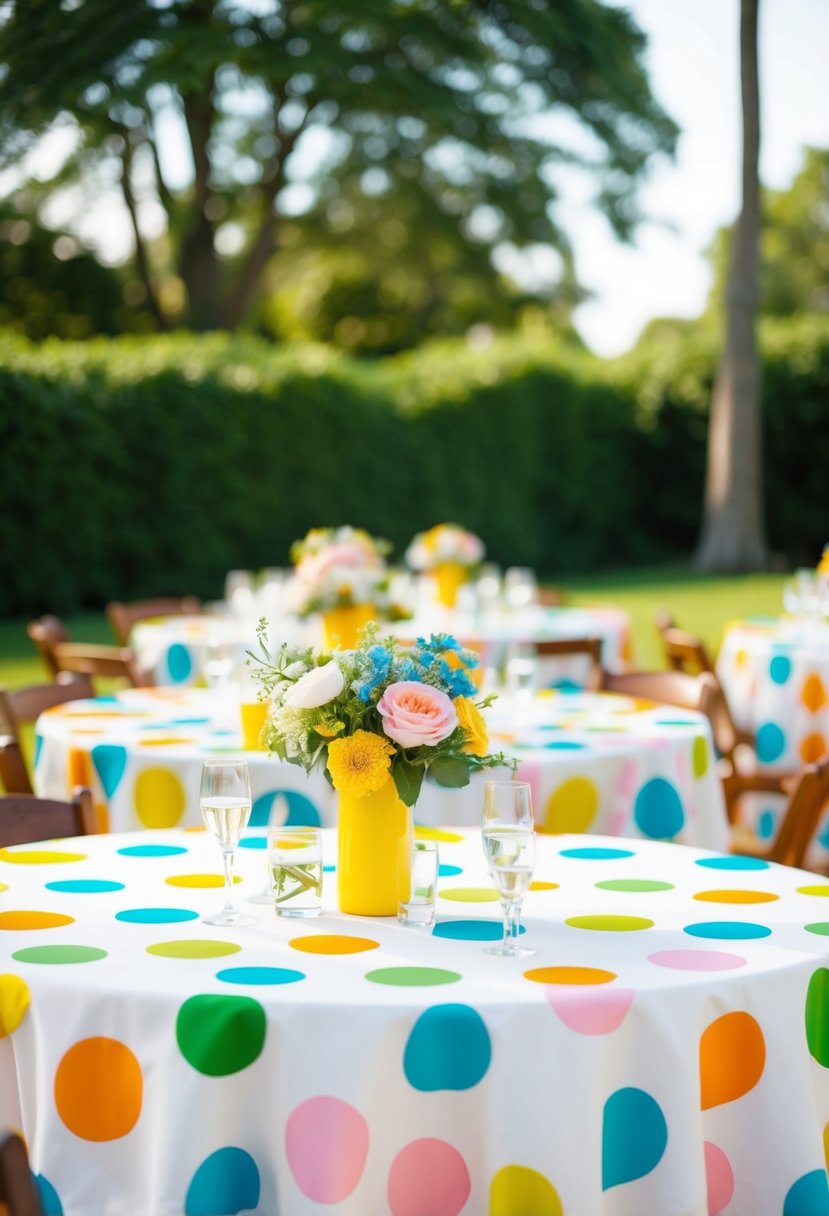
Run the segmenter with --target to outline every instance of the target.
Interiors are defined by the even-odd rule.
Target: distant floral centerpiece
[[[373,537],[366,531],[348,526],[332,528],[314,528],[291,546],[291,558],[296,568],[286,590],[289,607],[300,616],[361,604],[381,605],[388,591],[388,573],[384,558],[392,546],[384,540]]]
[[[455,606],[460,587],[467,581],[472,571],[479,566],[485,556],[485,548],[481,539],[473,533],[453,523],[444,523],[416,535],[411,542],[406,552],[406,561],[413,570],[432,573],[436,581],[438,600],[446,607],[451,608]]]

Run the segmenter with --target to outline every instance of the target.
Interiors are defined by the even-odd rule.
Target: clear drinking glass
[[[227,573],[225,584],[225,599],[229,606],[232,613],[238,616],[245,616],[252,611],[254,603],[254,581],[253,572],[246,570],[232,570]]]
[[[225,905],[219,913],[201,918],[205,923],[219,925],[247,925],[256,923],[256,919],[240,911],[234,902],[233,875],[235,852],[242,831],[248,822],[251,811],[251,794],[247,763],[243,760],[217,759],[205,760],[202,769],[200,807],[204,823],[217,839],[223,855],[225,882]]]
[[[530,785],[526,782],[510,781],[486,781],[482,817],[483,846],[491,877],[500,894],[504,921],[504,934],[501,944],[486,948],[486,952],[507,957],[522,957],[534,954],[536,950],[519,944],[520,916],[523,897],[534,871],[536,845]]]
[[[270,829],[281,828],[286,824],[290,811],[288,800],[284,794],[277,794],[272,801],[268,817],[267,826],[269,830],[268,839],[266,843],[266,874],[264,886],[261,892],[250,897],[248,903],[272,904],[274,899],[273,886],[273,874],[270,857]]]
[[[272,878],[271,898],[277,915],[288,917],[307,917],[319,915],[322,910],[323,855],[320,829],[312,827],[285,827],[269,830],[269,856]]]
[[[439,859],[437,842],[430,840],[419,840],[414,842],[412,854],[409,900],[400,902],[398,909],[398,922],[406,927],[427,928],[433,924],[435,916]]]
[[[504,582],[506,603],[511,610],[518,611],[525,609],[536,602],[538,591],[537,579],[534,571],[530,568],[512,567],[507,569]]]

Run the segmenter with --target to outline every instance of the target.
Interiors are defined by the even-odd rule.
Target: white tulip
[[[313,668],[300,678],[284,695],[283,703],[294,708],[309,709],[318,708],[336,698],[344,689],[344,678],[342,672],[336,662],[332,660],[322,666]]]

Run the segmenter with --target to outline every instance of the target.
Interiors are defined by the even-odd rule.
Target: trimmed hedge
[[[323,347],[279,350],[256,340],[184,335],[31,345],[10,335],[0,337],[0,411],[4,440],[0,489],[1,613],[66,612],[113,598],[190,592],[216,598],[228,568],[287,564],[289,544],[314,524],[354,523],[393,540],[398,559],[413,533],[443,519],[455,519],[483,535],[493,561],[534,566],[548,576],[660,560],[687,552],[696,537],[702,488],[707,403],[717,353],[712,335],[698,331],[673,343],[664,335],[611,364],[537,337],[502,338],[481,352],[461,342],[431,344],[420,351],[372,364],[358,364]],[[766,326],[763,339],[768,519],[772,544],[798,560],[813,560],[829,534],[829,497],[818,488],[829,462],[829,320],[809,318]]]

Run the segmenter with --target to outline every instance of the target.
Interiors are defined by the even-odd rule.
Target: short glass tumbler
[[[408,900],[400,902],[398,909],[398,922],[406,927],[427,928],[434,924],[436,902],[439,861],[437,842],[428,840],[414,842],[411,869],[410,896]]]
[[[321,830],[311,827],[284,827],[272,829],[269,833],[269,858],[275,914],[279,916],[300,918],[320,915],[322,910],[322,888],[323,866]]]

